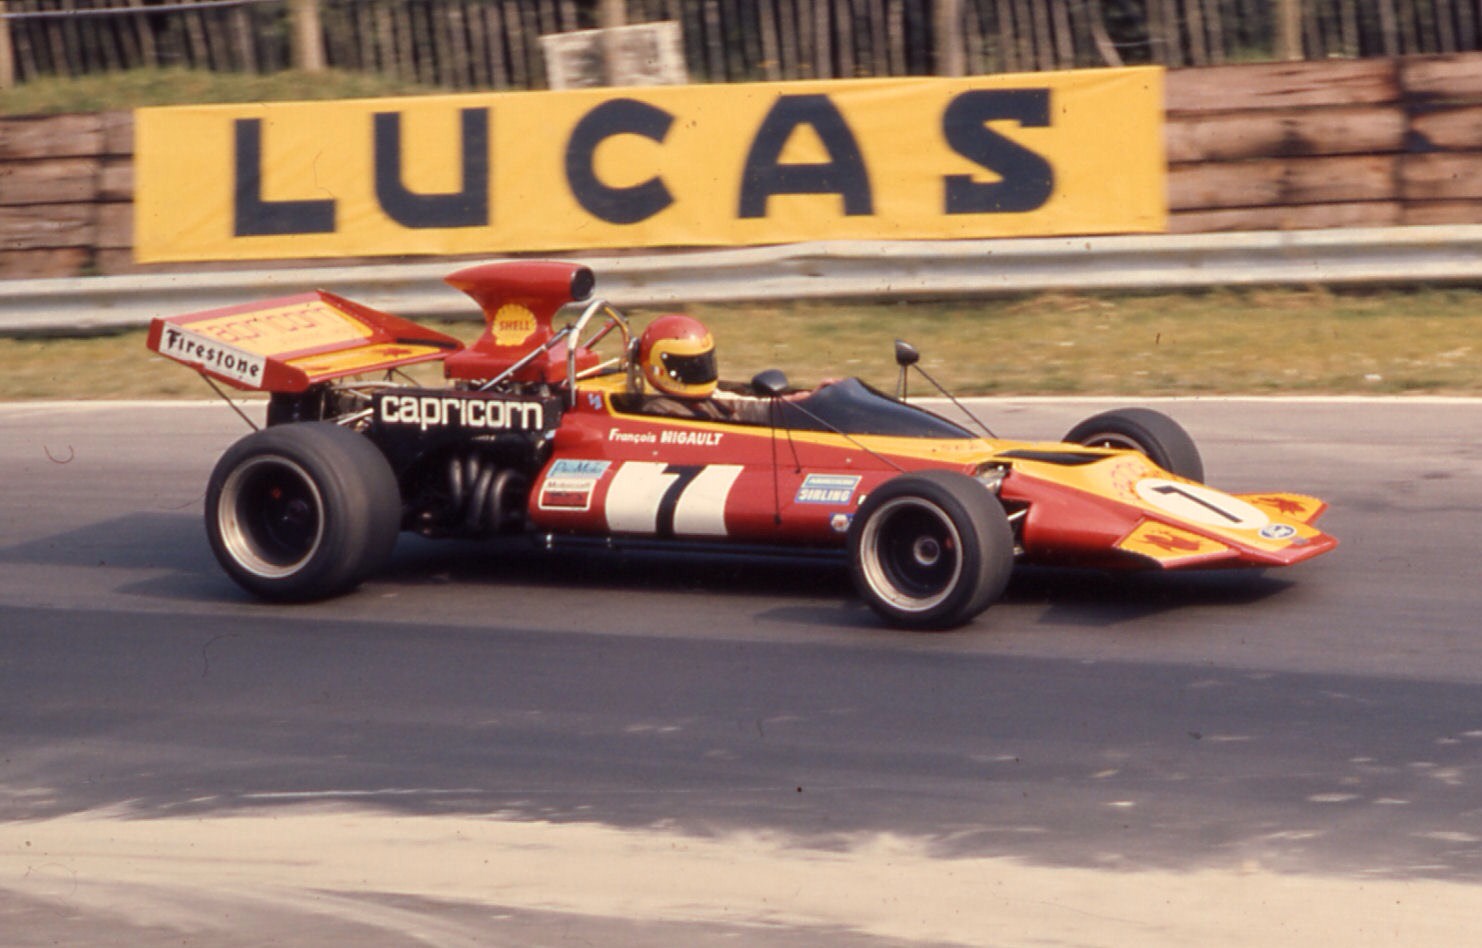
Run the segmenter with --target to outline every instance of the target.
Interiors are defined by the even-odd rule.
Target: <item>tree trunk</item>
[[[14,55],[9,20],[0,20],[0,89],[8,89],[13,87],[16,81]],[[4,14],[6,10],[6,0],[0,0],[0,14]]]
[[[319,5],[319,0],[292,0],[291,8],[293,53],[292,61],[295,68],[312,73],[321,72],[326,68]]]
[[[1303,60],[1302,29],[1303,21],[1301,0],[1277,0],[1276,23],[1276,51],[1278,58],[1289,61]]]
[[[933,11],[934,67],[938,76],[961,77],[965,70],[962,39],[962,0],[934,0]]]

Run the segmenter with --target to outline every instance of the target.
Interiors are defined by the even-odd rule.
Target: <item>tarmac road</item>
[[[829,565],[584,554],[561,556],[403,537],[391,571],[349,598],[285,608],[249,601],[215,567],[199,519],[209,467],[245,427],[220,404],[11,404],[0,410],[0,944],[613,944],[617,945],[1162,944],[1460,943],[1482,915],[1482,574],[1482,401],[1198,401],[1166,404],[1200,442],[1211,484],[1233,490],[1288,489],[1321,495],[1333,506],[1323,524],[1344,542],[1334,554],[1287,571],[1203,576],[1020,571],[1004,600],[963,632],[921,636],[884,629],[853,598],[844,570]],[[1000,435],[1054,438],[1105,403],[985,402]]]

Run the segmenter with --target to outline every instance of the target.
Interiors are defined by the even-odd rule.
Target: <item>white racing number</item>
[[[655,535],[661,537],[688,536],[726,536],[724,513],[730,490],[743,469],[742,465],[682,465],[657,462],[627,462],[620,465],[614,475],[606,497],[605,514],[608,529],[613,532]]]
[[[1224,493],[1201,485],[1158,478],[1145,478],[1137,483],[1136,491],[1143,501],[1178,518],[1191,523],[1243,530],[1258,530],[1270,522],[1268,516],[1256,507]]]

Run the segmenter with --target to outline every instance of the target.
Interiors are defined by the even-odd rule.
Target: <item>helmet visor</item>
[[[659,354],[664,373],[669,377],[685,385],[700,385],[716,382],[718,374],[715,351],[712,349],[702,353],[689,355],[665,352]]]

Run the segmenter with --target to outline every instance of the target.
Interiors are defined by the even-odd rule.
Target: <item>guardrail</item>
[[[1367,229],[990,240],[808,243],[769,247],[647,254],[640,256],[552,255],[588,263],[597,273],[597,293],[620,306],[676,305],[687,302],[983,296],[1041,291],[1158,290],[1257,285],[1354,285],[1388,283],[1482,282],[1482,225],[1438,225]],[[478,311],[464,295],[442,283],[442,277],[464,263],[430,263],[0,281],[0,335],[91,334],[143,326],[154,318],[323,288],[395,314],[411,317],[475,317]]]

